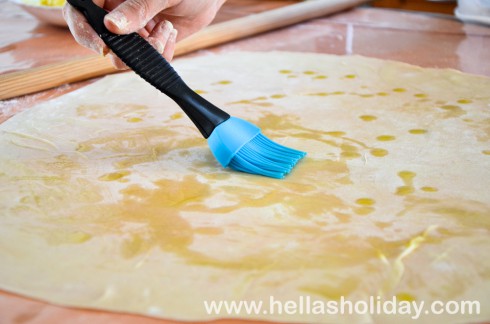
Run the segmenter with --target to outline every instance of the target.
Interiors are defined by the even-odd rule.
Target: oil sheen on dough
[[[178,60],[175,67],[195,90],[231,114],[259,125],[267,136],[280,143],[307,151],[308,155],[285,180],[281,181],[222,169],[193,125],[173,102],[131,73],[109,76],[85,88],[40,105],[18,115],[0,126],[0,288],[58,304],[144,314],[157,317],[188,320],[209,320],[230,315],[206,315],[203,300],[269,300],[269,296],[285,301],[307,296],[320,301],[339,300],[341,296],[354,301],[376,296],[411,301],[479,300],[481,304],[481,315],[423,316],[422,321],[476,322],[490,319],[490,189],[490,110],[490,80],[449,70],[424,69],[400,63],[365,58],[289,53],[240,53]],[[289,322],[364,322],[407,321],[411,318],[388,315],[358,316],[240,314],[234,317]]]

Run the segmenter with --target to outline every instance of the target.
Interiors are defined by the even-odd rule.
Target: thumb
[[[146,26],[147,23],[163,10],[178,4],[181,0],[126,0],[105,16],[104,22],[109,31],[118,34],[128,34],[139,30]]]

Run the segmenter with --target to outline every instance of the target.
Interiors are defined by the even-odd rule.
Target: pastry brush
[[[223,167],[229,167],[238,171],[276,178],[282,178],[286,176],[306,153],[276,143],[264,136],[258,127],[242,119],[231,116],[208,101],[189,88],[172,67],[146,40],[136,33],[124,35],[118,35],[110,32],[104,25],[104,16],[108,13],[90,0],[68,0],[68,3],[81,12],[91,26],[104,42],[124,63],[145,80],[176,102],[191,120],[206,139],[214,156]]]

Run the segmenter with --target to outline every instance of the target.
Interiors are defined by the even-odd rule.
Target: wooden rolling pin
[[[364,3],[369,0],[311,0],[268,11],[239,18],[210,26],[178,43],[175,52],[176,56],[231,41],[294,24],[311,19],[320,17],[350,8]],[[2,100],[45,90],[65,84],[89,79],[116,72],[108,58],[97,55],[93,55],[83,58],[75,59],[11,73],[0,75],[0,100]]]

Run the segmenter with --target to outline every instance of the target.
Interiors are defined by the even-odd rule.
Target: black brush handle
[[[167,61],[144,39],[136,33],[125,35],[118,35],[108,31],[104,24],[104,16],[108,13],[93,3],[92,0],[67,0],[69,4],[73,6],[83,14],[92,27],[98,34],[107,46],[130,68],[153,86],[173,99],[182,109],[193,122],[205,138],[209,137],[216,126],[230,118],[230,115],[212,104],[200,96],[188,87]]]

